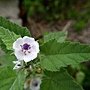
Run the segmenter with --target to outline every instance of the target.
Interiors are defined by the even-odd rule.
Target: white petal
[[[27,36],[24,36],[23,39],[24,43],[28,43],[29,44],[35,41],[35,39]]]
[[[13,61],[14,64],[21,64],[23,62],[19,61]]]
[[[20,44],[21,45],[23,45],[23,39],[22,38],[18,38],[13,44],[13,49],[15,49],[20,50],[21,48]]]
[[[15,53],[16,58],[19,60],[23,60],[24,59],[24,55],[22,51],[20,50],[15,50],[14,55]]]
[[[16,64],[13,69],[13,70],[18,69],[22,68],[20,67],[22,66],[19,66]]]
[[[32,53],[33,52],[29,53],[28,54],[24,56],[24,61],[27,62],[28,62],[36,58],[37,57],[37,53],[34,52]]]
[[[17,64],[19,62],[17,61],[13,61],[14,64]]]
[[[16,62],[18,61],[13,61],[14,64],[18,63]]]
[[[39,43],[36,41],[35,41],[32,46],[31,50],[33,53],[33,51],[37,53],[39,53],[40,49],[39,51]]]

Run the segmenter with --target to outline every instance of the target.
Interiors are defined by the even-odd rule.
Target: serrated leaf
[[[52,72],[46,71],[45,73],[45,77],[42,81],[41,88],[40,90],[84,90],[81,88],[82,87],[78,85],[68,73],[64,70],[60,70],[59,72]]]
[[[2,49],[5,53],[9,53],[10,51],[11,50],[7,50],[6,46],[0,38],[0,45],[1,51]]]
[[[2,27],[0,27],[0,37],[3,42],[6,46],[8,50],[12,50],[12,46],[15,40],[20,37],[20,35],[16,35],[14,32],[10,32],[9,30]]]
[[[64,42],[66,40],[67,36],[67,32],[63,31],[59,32],[50,32],[49,34],[45,35],[44,36],[44,42],[47,42],[54,39],[58,41],[59,42]]]
[[[0,26],[11,31],[12,31],[18,35],[25,36],[30,36],[29,30],[25,27],[22,27],[12,22],[11,22],[8,20],[2,17],[0,17]]]
[[[76,65],[80,63],[81,62],[88,61],[86,60],[90,59],[90,46],[88,45],[86,45],[78,43],[74,43],[68,42],[60,43],[54,40],[51,41],[46,43],[40,47],[41,49],[41,55],[42,53],[41,58],[41,64],[43,68],[51,71],[56,71],[60,69],[60,67],[66,67],[68,65]]]
[[[0,40],[0,47],[3,51],[7,52],[7,50],[5,45],[1,39]]]

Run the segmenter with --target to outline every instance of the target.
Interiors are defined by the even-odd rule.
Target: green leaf
[[[10,32],[9,30],[2,27],[0,27],[0,37],[3,42],[6,46],[8,50],[12,50],[12,46],[15,40],[20,37],[20,35],[16,35],[14,32]]]
[[[0,68],[0,90],[10,90],[11,87],[16,77],[15,71],[12,71],[14,70],[10,67],[5,67],[3,68],[4,67]]]
[[[17,76],[9,90],[23,90],[24,89],[24,85],[25,79],[24,71],[20,71]]]
[[[6,46],[0,38],[0,46],[1,50],[2,50],[6,53],[11,53],[11,51],[9,50],[7,50]]]
[[[60,70],[59,72],[51,72],[47,71],[45,72],[45,76],[43,80],[42,79],[41,89],[39,90],[84,90],[81,88],[82,87],[78,85],[68,73],[64,70]]]
[[[5,56],[0,57],[0,90],[23,90],[23,86],[25,85],[23,85],[25,80],[25,76],[24,71],[19,71],[16,75],[16,71],[14,69],[13,71],[14,63],[13,65],[12,61],[15,61],[15,57],[13,56],[7,55],[3,55]]]
[[[9,50],[7,50],[5,45],[1,39],[0,40],[0,47],[3,51],[7,52]]]
[[[15,61],[16,59],[17,58],[13,55],[11,56],[10,54],[7,54],[0,56],[0,68],[4,67],[8,67],[8,66],[12,68],[14,67],[14,65],[12,61]]]
[[[22,27],[12,22],[11,22],[8,20],[2,17],[0,17],[0,26],[4,28],[14,32],[15,34],[23,36],[30,36],[29,30],[25,27]]]
[[[17,76],[15,72],[11,67],[3,67],[5,68],[0,68],[0,90],[23,90],[24,86],[25,76],[23,72],[19,72]]]
[[[60,67],[66,67],[68,65],[76,65],[80,63],[81,62],[88,61],[86,60],[90,59],[90,47],[89,45],[79,44],[81,43],[76,43],[68,42],[60,43],[54,40],[51,41],[46,43],[40,47],[41,53],[40,61],[41,61],[42,68],[52,71],[56,71],[60,69]]]
[[[47,42],[54,39],[58,41],[59,42],[64,42],[66,40],[67,36],[67,32],[63,31],[59,32],[52,32],[46,35],[44,35],[44,42]]]

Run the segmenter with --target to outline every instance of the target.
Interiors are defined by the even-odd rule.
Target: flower
[[[31,79],[30,86],[30,90],[40,90],[41,80],[41,78],[39,77],[35,77]]]
[[[39,53],[39,45],[37,41],[34,40],[36,39],[26,36],[22,37],[24,38],[18,38],[13,44],[14,53],[18,60],[25,60],[23,61],[28,62],[36,58],[38,53]]]
[[[40,86],[42,82],[41,81],[41,77],[33,76],[35,77],[30,78],[32,79],[27,79],[24,84],[24,89],[27,90],[40,90]]]
[[[13,69],[16,70],[17,69],[21,69],[23,66],[23,62],[21,61],[13,61],[13,62],[15,65]]]

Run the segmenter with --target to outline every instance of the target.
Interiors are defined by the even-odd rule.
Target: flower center
[[[26,55],[31,52],[30,51],[31,48],[29,44],[25,43],[25,44],[19,46],[21,46],[21,50],[24,54],[25,55]]]
[[[38,86],[38,82],[36,80],[34,83],[33,81],[33,86],[36,87]]]
[[[22,48],[25,50],[26,50],[30,49],[30,45],[26,43],[25,43]]]

